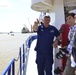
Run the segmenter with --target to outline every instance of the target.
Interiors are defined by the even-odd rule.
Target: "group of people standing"
[[[38,75],[46,75],[44,74],[48,75],[52,75],[52,66],[54,62],[53,57],[53,47],[56,48],[58,47],[58,44],[61,39],[63,43],[65,43],[64,40],[67,39],[69,40],[69,42],[67,46],[67,50],[69,53],[67,55],[67,62],[64,57],[64,59],[62,59],[62,60],[64,67],[65,65],[64,70],[62,75],[75,75],[75,67],[76,65],[72,66],[70,66],[74,63],[71,64],[72,61],[71,60],[72,50],[74,38],[73,38],[75,35],[76,27],[75,20],[76,20],[75,16],[76,14],[74,13],[68,13],[67,16],[66,20],[68,25],[70,26],[66,26],[64,27],[68,27],[68,32],[66,29],[67,33],[66,36],[68,37],[66,38],[63,36],[62,35],[56,27],[49,24],[51,20],[50,16],[46,15],[44,17],[41,23],[40,24],[38,18],[37,21],[34,22],[33,31],[37,32],[37,43],[35,48],[36,54],[36,61],[38,73]],[[65,45],[62,45],[63,48]],[[54,41],[55,36],[56,38]],[[66,62],[63,61],[65,60]],[[64,32],[63,34],[65,34]],[[65,63],[67,64],[64,64]]]

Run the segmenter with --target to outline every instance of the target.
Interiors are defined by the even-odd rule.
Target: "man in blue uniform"
[[[58,43],[58,40],[60,40],[60,33],[59,32],[54,26],[50,25],[49,26],[50,20],[50,16],[44,16],[43,23],[42,21],[41,25],[38,26],[39,22],[38,20],[34,22],[33,30],[36,31],[37,31],[37,43],[35,49],[36,53],[37,51],[36,60],[38,72],[38,75],[44,75],[44,73],[46,73],[46,75],[52,75],[52,71],[53,57],[53,46],[56,47],[57,47]],[[53,43],[54,37],[57,37],[55,41]],[[45,72],[44,71],[45,69]]]

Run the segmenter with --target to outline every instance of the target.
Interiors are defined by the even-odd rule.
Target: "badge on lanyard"
[[[71,32],[70,35],[70,40],[71,40],[73,36],[73,32]]]

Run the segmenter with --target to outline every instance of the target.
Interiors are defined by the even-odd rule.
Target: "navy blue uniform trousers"
[[[37,63],[38,75],[45,75],[44,73],[46,73],[46,75],[51,75],[52,75],[52,68],[53,60],[53,56],[51,54],[47,54],[37,53],[36,62]],[[46,72],[44,72],[44,71],[45,71]]]

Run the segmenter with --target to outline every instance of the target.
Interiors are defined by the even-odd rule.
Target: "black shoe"
[[[54,71],[55,74],[61,74],[61,72],[63,72],[58,66]]]

